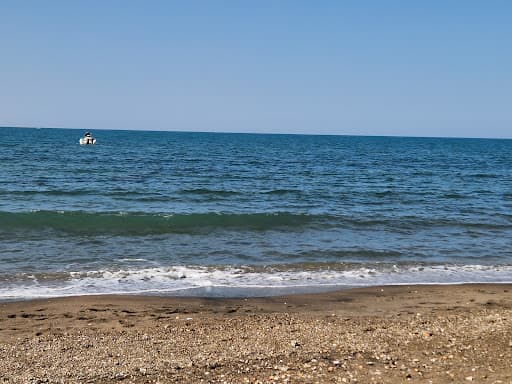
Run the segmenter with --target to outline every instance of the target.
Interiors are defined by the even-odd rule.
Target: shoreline
[[[47,302],[51,303],[73,301],[116,301],[120,300],[124,302],[129,301],[136,303],[140,301],[156,303],[160,301],[167,302],[195,302],[200,301],[226,303],[232,302],[263,301],[273,302],[287,299],[292,302],[298,303],[316,298],[324,302],[328,302],[337,298],[347,296],[360,299],[373,293],[377,297],[392,294],[401,294],[403,290],[426,290],[436,292],[453,287],[456,293],[460,293],[466,289],[472,291],[480,287],[484,289],[503,289],[512,293],[512,282],[467,282],[449,283],[425,283],[413,284],[403,283],[384,285],[356,286],[342,287],[321,288],[317,291],[296,292],[276,294],[268,294],[249,296],[236,296],[180,295],[149,293],[98,293],[74,294],[65,296],[11,298],[0,301],[0,310],[7,305],[15,306],[25,304],[29,305]]]
[[[318,382],[370,382],[399,383],[411,380],[415,382],[470,382],[509,383],[512,379],[512,284],[464,284],[460,285],[410,285],[367,287],[322,293],[252,298],[215,298],[115,295],[79,296],[0,303],[0,381],[17,383],[35,381],[46,382],[155,382]]]

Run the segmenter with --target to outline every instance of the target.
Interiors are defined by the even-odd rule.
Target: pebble
[[[9,328],[21,320],[21,314],[14,317],[1,316],[0,343],[0,381],[16,383],[33,383],[51,376],[51,382],[140,382],[221,383],[247,382],[252,383],[284,382],[321,383],[363,383],[382,382],[397,384],[412,380],[430,380],[434,383],[479,381],[480,375],[467,376],[470,367],[477,367],[473,372],[488,373],[490,377],[505,377],[512,374],[509,363],[512,359],[512,349],[503,346],[512,346],[512,311],[498,308],[448,313],[423,313],[419,319],[412,313],[386,317],[378,315],[349,317],[347,321],[330,318],[331,309],[320,315],[313,313],[254,313],[225,317],[215,314],[194,312],[193,327],[175,319],[153,320],[146,316],[131,316],[132,327],[125,327],[114,318],[92,329],[72,324],[64,331],[57,320],[52,319],[53,330],[44,325],[42,335],[35,337],[33,327],[27,335],[12,332]],[[489,323],[489,315],[501,313],[495,322]],[[423,341],[427,334],[436,338]]]

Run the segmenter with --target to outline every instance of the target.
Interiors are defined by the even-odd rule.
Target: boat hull
[[[92,145],[96,144],[96,139],[92,138],[80,138],[79,142],[81,146],[82,145]]]

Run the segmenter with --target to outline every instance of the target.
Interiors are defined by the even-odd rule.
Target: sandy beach
[[[512,383],[512,285],[458,285],[453,286],[410,286],[376,287],[320,294],[265,298],[233,299],[172,298],[129,296],[88,296],[6,303],[0,304],[0,381],[11,383],[109,383],[113,382],[142,383],[174,382],[245,383],[297,382],[310,383],[354,382],[396,383],[411,382],[428,383],[463,382]]]

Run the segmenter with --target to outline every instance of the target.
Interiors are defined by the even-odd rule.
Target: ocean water
[[[369,285],[481,282],[512,282],[512,140],[229,134],[95,130],[96,146],[79,146],[82,130],[0,128],[0,300],[106,293],[219,296],[254,296],[301,292],[312,292]]]

